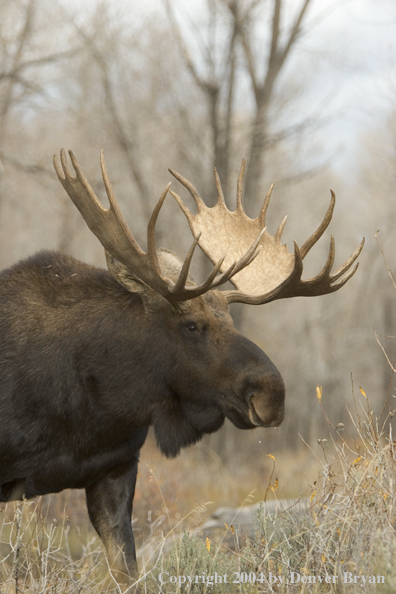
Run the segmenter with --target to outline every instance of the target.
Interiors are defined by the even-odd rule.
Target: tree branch
[[[11,69],[0,73],[0,79],[9,79],[15,76],[23,70],[28,68],[37,66],[46,65],[50,63],[55,62],[61,59],[68,58],[74,55],[79,52],[82,48],[74,48],[74,49],[61,52],[39,58],[28,60],[16,65]]]
[[[11,72],[16,70],[22,55],[24,47],[30,34],[33,19],[34,9],[34,0],[30,0],[26,7],[24,24],[19,38],[15,52],[12,58],[12,63]],[[15,80],[13,77],[8,77],[9,84],[6,90],[4,100],[0,112],[0,133],[3,134],[7,114],[10,108],[12,101],[12,97]]]
[[[121,119],[117,108],[107,64],[106,60],[102,53],[98,50],[92,38],[85,33],[73,20],[74,27],[85,42],[91,53],[101,70],[102,74],[102,78],[105,95],[105,100],[109,115],[111,116],[115,136],[124,154],[129,165],[130,170],[141,194],[142,200],[142,206],[145,211],[145,216],[151,217],[151,187],[147,184],[137,153],[137,149],[135,140],[136,136],[130,138],[126,133],[125,126]]]
[[[199,75],[191,58],[187,48],[183,40],[176,22],[169,0],[165,0],[165,4],[167,11],[169,21],[172,27],[172,31],[176,41],[185,63],[189,71],[200,88],[205,91],[207,90],[207,84]]]
[[[307,9],[311,1],[312,0],[305,0],[305,1],[301,10],[292,29],[289,39],[282,54],[282,63],[284,62],[288,55],[292,46],[301,32],[300,27]]]
[[[275,0],[274,12],[273,16],[272,25],[272,32],[270,54],[268,61],[269,67],[270,70],[271,65],[275,65],[277,58],[279,35],[280,18],[281,8],[281,0]]]

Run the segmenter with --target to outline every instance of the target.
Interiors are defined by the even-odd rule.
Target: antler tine
[[[301,250],[295,240],[293,240],[294,248],[294,263],[293,270],[288,279],[285,279],[278,288],[279,290],[284,285],[287,289],[288,283],[286,282],[290,279],[293,280],[301,277],[303,270],[303,259],[301,254]]]
[[[222,265],[225,258],[224,254],[218,261],[215,265],[205,281],[198,286],[196,290],[199,290],[201,294],[221,284],[227,283],[228,278],[226,278],[232,271],[235,265],[235,263],[232,264],[226,272],[222,274],[215,280],[214,280]]]
[[[110,206],[110,211],[114,212],[115,216],[128,240],[133,246],[136,251],[141,254],[145,254],[133,236],[125,220],[117,200],[109,178],[104,156],[104,151],[102,148],[100,155],[100,160],[102,176]],[[85,179],[84,175],[79,164],[75,156],[71,150],[69,150],[70,157],[73,165],[78,175]]]
[[[195,201],[199,213],[205,206],[205,204],[201,197],[199,193],[193,185],[192,183],[187,180],[179,174],[173,170],[169,168],[169,172],[187,189]]]
[[[192,288],[187,288],[180,280],[179,284],[180,275],[177,282],[171,291],[175,301],[187,300],[195,298],[228,281],[228,276],[232,276],[232,273],[235,263],[230,266],[225,273],[221,274],[216,280],[215,278],[219,271],[225,257],[224,255],[215,265],[205,281],[199,285]],[[176,291],[176,286],[178,287]]]
[[[109,200],[110,208],[116,213],[117,217],[123,220],[123,216],[111,184],[108,174],[104,157],[104,151],[102,148],[100,155],[100,161],[102,176],[104,183],[107,195]],[[69,153],[73,166],[78,174],[78,175],[83,176],[83,173],[72,151],[70,149]]]
[[[221,184],[220,178],[218,174],[216,167],[214,170],[215,180],[218,197],[218,203],[220,203],[223,207],[227,208],[226,205],[224,195]]]
[[[267,193],[261,210],[258,218],[263,227],[264,226],[265,226],[266,213],[269,205],[272,193],[275,183],[272,183]]]
[[[191,227],[193,223],[193,216],[185,205],[179,195],[174,192],[175,191],[169,190],[169,192],[175,199],[179,205],[186,217]]]
[[[301,253],[303,260],[307,254],[313,246],[323,234],[327,228],[331,221],[334,209],[336,197],[334,192],[331,189],[331,201],[328,209],[322,222],[316,230],[308,239],[303,245],[301,249]]]
[[[97,226],[101,218],[107,211],[100,202],[78,164],[73,154],[70,150],[69,152],[76,175],[73,175],[68,166],[65,149],[61,149],[60,156],[61,163],[60,164],[57,155],[54,155],[53,160],[54,167],[59,180],[66,191],[94,234],[98,232]]]
[[[65,180],[65,175],[59,162],[58,156],[55,153],[53,156],[53,165],[58,178],[62,185]]]
[[[185,288],[185,286],[188,276],[189,270],[194,252],[200,238],[201,231],[195,238],[191,246],[190,247],[186,257],[184,261],[178,278],[175,285],[171,291],[173,293],[177,293],[181,290]]]
[[[331,285],[330,290],[326,291],[329,293],[335,292],[337,291],[343,286],[353,277],[359,266],[358,262],[353,269],[341,280],[333,285]]]
[[[331,275],[332,281],[334,281],[341,277],[353,264],[359,256],[363,248],[365,241],[364,237],[363,239],[355,251],[345,263],[341,266]]]
[[[158,216],[162,206],[170,187],[171,183],[169,183],[162,194],[152,213],[147,229],[147,243],[148,255],[154,267],[158,274],[161,274],[161,269],[159,264],[156,246],[155,231],[155,227]]]
[[[320,273],[319,273],[314,277],[304,282],[308,284],[314,285],[316,283],[321,283],[324,279],[328,279],[331,284],[331,278],[332,278],[330,274],[332,267],[334,263],[335,255],[335,243],[333,235],[331,235],[330,243],[330,247],[326,263]]]
[[[318,276],[320,279],[323,274],[323,278],[330,273],[334,263],[335,255],[335,240],[333,234],[331,234],[329,251],[328,258],[324,267],[322,271]]]
[[[287,215],[286,215],[280,224],[278,229],[275,235],[275,238],[279,241],[280,241],[283,230],[287,221]]]
[[[241,164],[240,172],[238,177],[237,188],[237,210],[243,210],[243,181],[245,170],[245,160],[243,157]]]
[[[53,162],[55,170],[59,179],[63,186],[68,177],[70,179],[75,179],[72,174],[68,167],[66,159],[65,150],[62,148],[60,152],[61,163],[60,165],[58,157],[55,153],[53,157]]]
[[[229,281],[235,273],[236,269],[236,262],[233,262],[225,272],[223,273],[214,281],[212,287],[216,287]]]

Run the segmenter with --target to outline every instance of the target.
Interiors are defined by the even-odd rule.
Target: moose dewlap
[[[109,271],[101,270],[56,252],[42,252],[0,273],[0,501],[10,501],[73,488],[85,488],[89,516],[105,546],[110,566],[120,585],[138,576],[131,517],[139,454],[152,424],[159,448],[168,456],[176,456],[181,448],[197,442],[203,435],[220,429],[226,417],[241,429],[278,426],[283,420],[285,391],[282,377],[265,353],[236,330],[226,307],[233,302],[260,304],[287,297],[320,295],[338,290],[354,273],[363,242],[343,266],[331,274],[334,257],[333,237],[327,262],[318,276],[302,281],[303,259],[330,224],[335,199],[334,194],[322,224],[300,249],[295,243],[293,255],[280,242],[284,221],[273,237],[264,228],[270,192],[257,219],[249,219],[242,206],[243,163],[238,181],[237,208],[233,213],[227,209],[217,174],[218,203],[209,209],[193,185],[176,173],[170,172],[187,188],[197,204],[197,214],[192,214],[177,195],[172,193],[185,213],[195,239],[184,261],[170,250],[155,248],[155,224],[169,187],[164,191],[148,223],[147,254],[138,245],[124,219],[115,198],[101,154],[101,168],[110,206],[107,210],[99,202],[71,151],[70,156],[75,173],[70,172],[63,149],[60,160],[53,158],[58,178],[88,225],[104,247]],[[197,286],[189,276],[189,268],[197,243],[215,264],[207,279]],[[230,280],[236,290],[220,291],[216,288]]]

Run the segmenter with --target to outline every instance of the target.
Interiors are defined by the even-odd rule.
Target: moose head
[[[168,445],[169,426],[164,429],[164,416],[161,410],[161,423],[154,424],[159,445],[167,455],[177,454],[181,446],[188,445],[200,438],[202,433],[218,429],[226,416],[238,427],[246,428],[278,426],[284,417],[284,385],[280,374],[265,354],[252,343],[236,332],[227,311],[228,303],[239,302],[257,305],[288,297],[322,295],[339,290],[356,272],[358,264],[351,268],[361,252],[364,240],[348,260],[332,274],[336,245],[332,236],[327,260],[321,272],[309,280],[302,280],[303,260],[327,228],[331,220],[335,204],[335,195],[331,191],[331,203],[321,224],[300,249],[294,241],[294,254],[290,253],[280,239],[286,222],[285,216],[274,236],[269,235],[265,225],[273,184],[266,196],[259,216],[253,220],[247,216],[243,208],[242,191],[245,163],[243,159],[237,183],[237,206],[234,212],[227,209],[218,173],[214,170],[218,200],[213,208],[208,207],[194,186],[175,171],[168,170],[189,191],[197,206],[197,214],[192,214],[177,194],[171,191],[188,220],[194,240],[184,260],[169,250],[156,248],[155,223],[171,184],[165,189],[153,211],[147,230],[147,254],[143,251],[134,238],[125,221],[113,191],[101,151],[101,168],[110,208],[105,209],[95,195],[72,152],[70,156],[76,176],[69,171],[65,151],[61,151],[61,163],[54,156],[54,166],[60,181],[91,230],[103,245],[109,270],[116,280],[128,290],[141,295],[147,312],[166,308],[165,299],[170,305],[168,318],[178,321],[189,336],[189,346],[194,364],[188,371],[189,382],[184,381],[186,373],[177,366],[173,386],[182,378],[185,385],[176,391],[185,397],[184,412],[196,416],[192,424],[197,431],[186,431],[184,436]],[[190,264],[197,244],[215,265],[204,283],[196,285],[189,276]],[[217,291],[227,280],[233,284],[237,290]],[[186,345],[180,340],[180,347],[185,351]]]

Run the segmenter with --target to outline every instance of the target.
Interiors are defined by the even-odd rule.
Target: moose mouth
[[[256,412],[252,400],[254,395],[252,395],[248,400],[248,415],[251,422],[254,426],[259,427],[263,426],[263,422]]]
[[[262,397],[255,391],[249,390],[248,394],[241,398],[235,394],[227,396],[223,393],[220,404],[223,414],[236,426],[241,429],[252,429],[258,427],[266,428],[279,426],[283,422],[284,412],[283,397],[279,403],[262,403]]]
[[[241,402],[239,398],[234,400],[233,402],[230,402],[229,398],[223,400],[222,405],[223,414],[237,427],[241,429],[252,429],[258,427],[267,427],[272,425],[266,423],[260,418],[255,409],[252,400],[254,395],[253,394]]]

